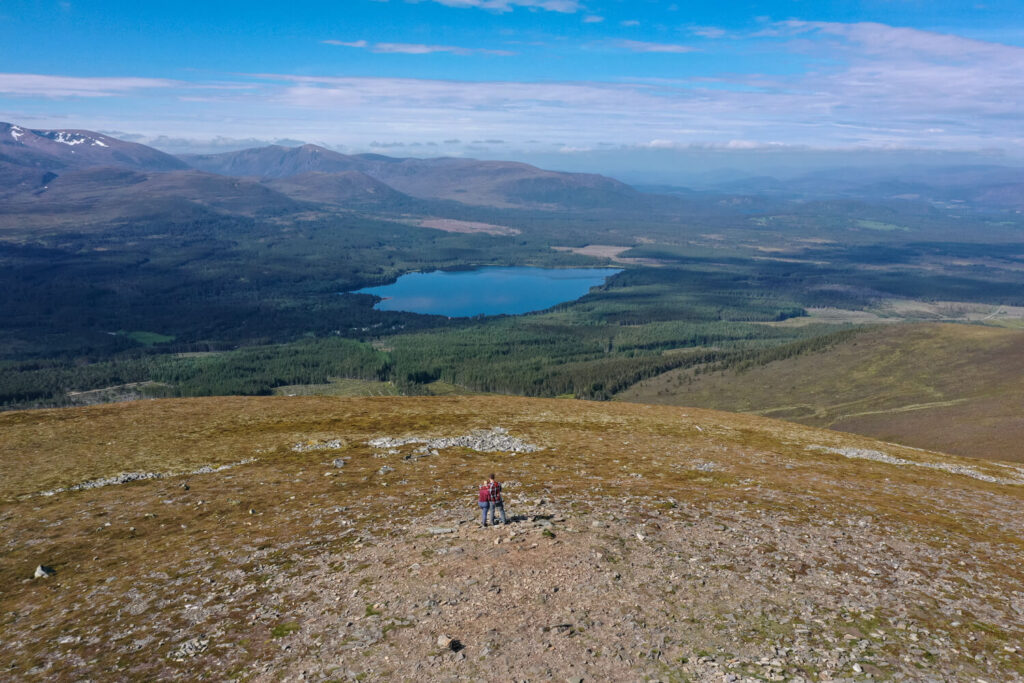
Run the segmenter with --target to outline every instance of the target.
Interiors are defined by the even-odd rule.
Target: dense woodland
[[[1015,274],[1020,258],[1001,243],[1021,229],[1017,223],[975,218],[992,242],[980,242],[980,231],[961,241],[925,241],[921,237],[954,233],[964,219],[928,213],[810,203],[790,215],[734,215],[731,223],[707,207],[685,218],[584,213],[578,215],[465,207],[448,202],[446,216],[515,226],[519,235],[456,234],[411,226],[406,218],[343,212],[302,217],[249,217],[198,212],[58,231],[7,232],[0,246],[0,407],[63,405],[69,393],[145,381],[144,395],[266,394],[279,386],[322,383],[334,377],[391,382],[401,393],[422,393],[435,380],[477,391],[603,399],[645,378],[679,367],[725,367],[807,350],[837,331],[836,326],[777,327],[765,324],[801,315],[807,307],[865,308],[886,297],[1024,305],[1024,293]],[[639,260],[581,299],[527,316],[461,319],[374,310],[374,297],[343,292],[391,281],[403,272],[484,265],[593,266],[601,261],[550,248],[589,243],[634,245],[624,256]],[[878,230],[882,218],[911,228]],[[710,235],[703,219],[722,232]]]

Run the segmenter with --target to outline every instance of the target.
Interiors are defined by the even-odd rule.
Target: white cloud
[[[624,27],[635,27],[640,26],[641,22],[637,20],[625,20],[620,22],[620,25]]]
[[[809,65],[782,73],[703,73],[674,79],[637,77],[614,82],[467,81],[407,78],[350,78],[268,74],[184,83],[155,79],[70,77],[0,73],[0,105],[13,111],[16,98],[80,96],[134,98],[128,105],[90,119],[72,104],[35,105],[31,115],[60,121],[62,127],[113,128],[188,138],[223,135],[268,139],[283,136],[363,148],[373,139],[410,143],[427,140],[536,140],[531,149],[597,148],[606,141],[637,149],[747,149],[805,147],[836,149],[1001,149],[1024,155],[1024,48],[878,24],[846,24],[794,21],[771,24],[754,39],[757,52],[788,51],[791,63]],[[423,54],[439,51],[462,55],[466,47],[351,41],[357,49]],[[689,46],[624,41],[598,44],[605,49],[651,51],[653,45],[689,52]],[[203,103],[182,101],[201,94]]]
[[[583,23],[601,23],[605,21],[604,17],[596,15],[589,15],[583,18]]]
[[[646,53],[686,53],[696,51],[696,48],[683,45],[658,43],[630,40],[619,40],[614,43],[615,46],[635,52]]]
[[[538,9],[563,13],[574,13],[582,9],[581,3],[576,0],[431,0],[446,6],[460,8],[478,8],[501,12],[507,12],[519,7]]]
[[[162,79],[122,77],[79,77],[33,74],[0,73],[0,93],[17,96],[64,97],[107,97],[146,89],[169,88],[179,84],[173,81]]]
[[[690,26],[688,29],[691,34],[710,39],[716,39],[724,37],[727,35],[727,31],[721,28],[712,26]]]
[[[340,46],[355,48],[365,48],[369,45],[366,40],[350,41],[350,42],[335,40],[323,40],[322,43],[327,45]]]
[[[517,53],[511,51],[479,48],[469,48],[454,46],[405,43],[370,43],[364,40],[350,42],[333,40],[323,40],[323,44],[371,50],[373,52],[383,54],[399,54],[420,55],[440,53],[447,53],[465,56],[476,54],[499,56],[512,56]]]

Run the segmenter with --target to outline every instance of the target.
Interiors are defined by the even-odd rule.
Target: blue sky
[[[0,119],[35,127],[76,127],[115,132],[174,151],[231,148],[280,140],[317,142],[344,150],[423,156],[450,154],[551,160],[548,165],[632,164],[700,151],[825,153],[904,150],[910,153],[976,152],[1010,158],[1024,157],[1024,4],[1021,0],[973,2],[906,0],[731,2],[666,2],[657,0],[350,0],[331,2],[4,1],[0,6]]]

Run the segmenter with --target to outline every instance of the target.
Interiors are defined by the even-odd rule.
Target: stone
[[[455,533],[455,529],[448,527],[432,527],[428,529],[428,533],[435,535],[439,535]]]
[[[170,658],[176,661],[183,661],[184,659],[193,657],[205,651],[209,645],[210,639],[206,637],[200,636],[186,641],[179,646],[175,651],[171,653]]]
[[[35,570],[33,578],[49,578],[55,575],[57,573],[52,568],[44,565],[39,565]]]
[[[460,447],[481,452],[531,453],[543,450],[543,448],[510,436],[505,428],[495,427],[489,430],[474,430],[471,434],[455,437],[430,438],[416,437],[405,437],[401,438],[381,437],[370,440],[367,444],[380,450],[397,449],[405,445],[420,444],[414,455],[414,458],[437,454],[438,449]]]
[[[438,636],[436,642],[439,647],[446,649],[454,649],[453,645],[458,641],[445,634],[443,634]]]

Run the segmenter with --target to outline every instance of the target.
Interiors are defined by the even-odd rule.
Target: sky
[[[670,180],[673,171],[744,166],[752,171],[813,159],[856,163],[979,160],[1019,163],[1024,157],[1024,0],[845,0],[703,1],[621,0],[337,0],[333,2],[4,0],[0,2],[0,119],[34,128],[80,128],[101,131],[175,152],[227,150],[266,144],[312,142],[347,152],[374,152],[396,156],[468,156],[528,160],[550,167]]]

